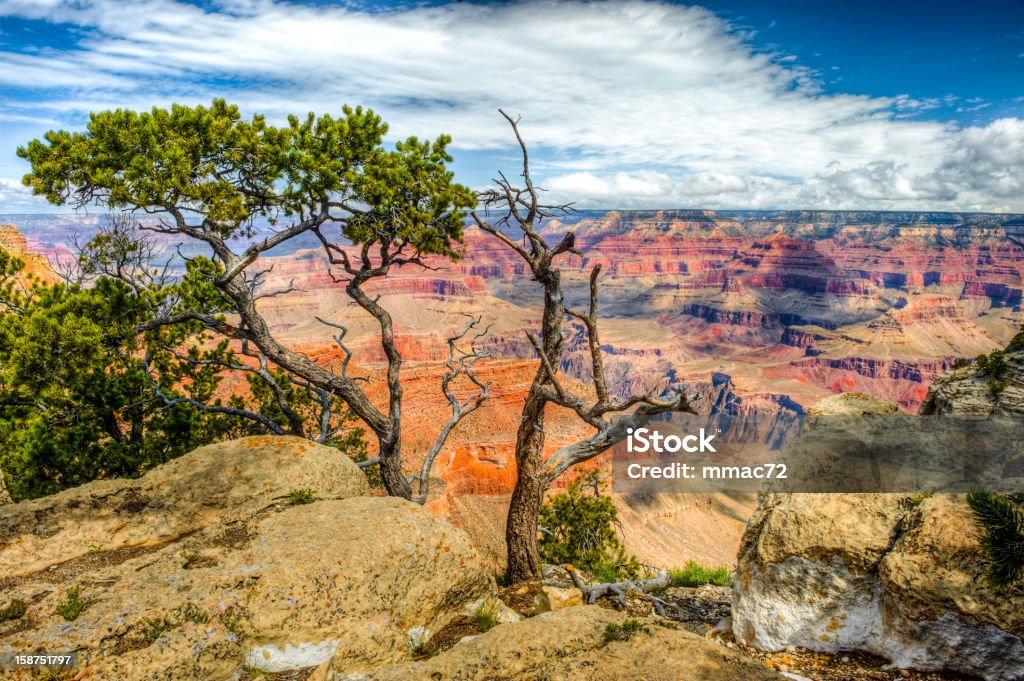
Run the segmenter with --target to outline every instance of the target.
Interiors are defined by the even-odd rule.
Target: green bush
[[[638,619],[626,619],[621,625],[614,623],[610,623],[606,626],[603,636],[605,643],[610,643],[614,641],[628,641],[639,632],[644,630],[644,627]]]
[[[987,386],[990,392],[994,397],[998,397],[1004,391],[1007,386],[1006,381],[994,379],[990,379],[987,383]]]
[[[982,373],[990,376],[994,379],[1000,379],[1005,373],[1008,367],[1005,358],[1005,352],[1002,350],[996,350],[987,355],[983,354],[978,356],[975,361],[975,365],[980,369]]]
[[[17,501],[46,495],[99,478],[136,477],[153,467],[211,442],[270,432],[265,426],[234,414],[211,412],[195,404],[224,407],[217,390],[237,359],[226,340],[214,345],[194,324],[139,332],[139,326],[162,314],[162,306],[176,299],[200,299],[214,313],[220,303],[202,288],[204,271],[214,265],[200,257],[188,263],[186,273],[178,282],[141,291],[119,279],[99,275],[94,262],[119,257],[108,252],[115,241],[124,253],[146,247],[115,227],[103,230],[90,242],[80,260],[89,285],[31,282],[24,287],[23,263],[0,248],[0,463],[10,495]],[[320,427],[319,398],[292,383],[284,372],[272,366],[268,373],[279,389],[275,392],[265,379],[246,372],[249,394],[228,396],[227,404],[285,424],[277,394],[285,395],[309,433]],[[338,432],[326,443],[352,455],[365,455],[365,438],[350,410],[335,398],[332,405]],[[158,396],[156,385],[172,404]]]
[[[27,611],[27,607],[23,601],[19,599],[12,599],[7,606],[0,608],[0,622],[17,619],[19,619],[25,615]]]
[[[626,554],[617,534],[618,512],[610,496],[600,493],[603,481],[598,470],[592,470],[578,475],[564,491],[551,496],[542,506],[539,521],[541,536],[539,547],[542,560],[558,565],[571,564],[592,574],[603,583],[636,576],[641,568],[636,558]]]
[[[302,488],[300,489],[294,489],[289,492],[288,499],[289,503],[293,505],[301,505],[313,503],[316,499],[315,492],[312,488]]]
[[[478,608],[474,614],[474,618],[478,627],[481,632],[487,632],[499,623],[497,606],[490,603],[484,603]]]
[[[986,577],[991,585],[998,588],[1008,587],[1024,579],[1024,514],[1010,498],[981,491],[975,491],[967,494],[967,501],[977,522],[982,530],[981,545],[989,561]]]
[[[81,598],[81,589],[78,585],[67,589],[64,600],[58,603],[56,607],[56,612],[68,621],[72,621],[76,619],[87,606],[87,602]]]
[[[671,586],[678,587],[694,587],[709,584],[726,587],[731,587],[733,582],[730,570],[725,567],[709,567],[703,566],[693,561],[688,561],[683,567],[670,570]]]

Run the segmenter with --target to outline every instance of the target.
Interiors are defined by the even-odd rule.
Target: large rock
[[[1002,592],[990,588],[983,579],[986,561],[978,542],[978,530],[963,495],[855,494],[765,494],[750,521],[740,549],[733,605],[733,632],[739,642],[775,652],[793,644],[819,651],[864,650],[886,657],[897,667],[951,670],[1000,681],[1024,678],[1024,587]],[[855,415],[853,402],[863,403],[865,414],[885,414],[886,408],[863,399],[834,399],[811,410],[815,417]]]
[[[994,392],[990,386],[993,377],[981,372],[973,366],[953,370],[937,378],[930,387],[927,395],[918,412],[923,415],[942,415],[986,417],[991,416],[1024,416],[1024,350],[1011,346],[1004,355],[1007,366],[1005,373],[998,380],[1003,383],[1001,391]]]
[[[0,588],[7,599],[17,598],[28,605],[25,617],[0,624],[0,650],[78,651],[89,678],[135,681],[177,680],[216,681],[236,678],[244,666],[273,672],[306,667],[334,659],[341,669],[356,670],[409,660],[413,646],[465,611],[468,604],[495,594],[494,578],[464,533],[410,502],[390,497],[352,496],[293,506],[280,497],[291,487],[309,486],[338,497],[365,490],[365,482],[343,471],[352,464],[335,450],[332,459],[320,458],[320,449],[290,438],[279,447],[261,442],[253,464],[260,470],[259,454],[280,465],[253,475],[231,473],[236,489],[212,482],[223,478],[218,461],[231,472],[239,461],[218,454],[243,450],[238,443],[189,454],[192,465],[150,473],[165,484],[144,488],[154,495],[160,490],[183,489],[183,478],[206,486],[221,510],[219,519],[207,516],[207,507],[194,495],[176,513],[199,529],[184,531],[185,521],[175,525],[176,538],[158,543],[88,553],[50,568],[3,577]],[[72,586],[78,586],[86,608],[70,622],[56,612]],[[47,555],[60,556],[58,533],[43,541]],[[134,481],[109,481],[111,493],[123,497],[116,485],[136,490]],[[142,513],[121,518],[122,523],[153,524]],[[20,504],[0,510],[21,516]],[[194,477],[195,469],[205,470],[206,484]],[[306,473],[290,463],[305,459]],[[49,521],[64,527],[58,516],[52,514]]]
[[[664,620],[641,619],[642,629],[625,640],[605,641],[605,631],[609,624],[622,624],[626,615],[596,606],[575,606],[511,624],[500,625],[424,662],[412,662],[363,674],[345,674],[337,670],[324,676],[329,681],[430,681],[557,680],[620,681],[624,679],[639,681],[757,681],[783,679],[780,675],[717,644],[679,628]]]
[[[310,488],[322,499],[341,499],[368,493],[366,477],[350,459],[335,449],[297,438],[260,436],[209,445],[159,466],[137,480],[100,480],[47,497],[0,508],[0,576],[31,573],[60,562],[98,552],[160,544],[217,523],[249,517],[261,510],[286,499],[291,490]]]

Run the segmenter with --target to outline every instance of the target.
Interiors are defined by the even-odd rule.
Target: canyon
[[[699,412],[772,418],[801,416],[807,407],[836,392],[863,392],[894,402],[904,411],[917,413],[934,379],[960,359],[1004,347],[1020,326],[1024,283],[1024,216],[944,213],[707,211],[587,211],[545,224],[544,235],[553,239],[571,230],[584,257],[563,255],[562,268],[571,306],[585,302],[589,269],[601,264],[602,345],[609,382],[618,392],[687,390]],[[437,383],[448,335],[465,324],[464,314],[479,315],[490,328],[484,345],[491,357],[480,363],[480,376],[492,384],[492,399],[456,429],[435,466],[430,508],[468,530],[486,555],[501,561],[504,510],[515,474],[512,453],[522,400],[538,365],[523,330],[539,326],[539,292],[516,255],[488,234],[468,227],[459,261],[429,260],[430,270],[406,266],[372,288],[395,317],[406,385],[406,448],[412,466],[428,447],[447,409]],[[321,250],[307,238],[270,253],[267,287],[295,286],[291,294],[260,301],[277,337],[321,362],[336,363],[341,355],[319,317],[349,326],[354,369],[369,377],[372,395],[379,399],[382,354],[371,321],[330,277]],[[692,559],[731,565],[755,500],[751,495],[662,495],[650,499],[617,495],[627,547],[647,563],[666,566]],[[103,215],[83,216],[2,216],[17,229],[0,231],[5,248],[67,262],[74,232],[87,236],[103,222]],[[591,374],[586,335],[579,324],[570,324],[562,368],[571,379],[585,385]],[[552,450],[589,432],[572,414],[555,411],[550,418],[548,445]],[[590,463],[606,468],[608,454]],[[169,254],[177,242],[164,238]]]

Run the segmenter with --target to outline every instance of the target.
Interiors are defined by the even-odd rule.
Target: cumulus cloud
[[[39,208],[39,201],[31,195],[31,191],[16,179],[0,177],[0,213],[33,212]]]
[[[508,159],[510,135],[496,108],[523,114],[523,132],[534,150],[538,175],[554,191],[586,206],[839,207],[955,208],[980,205],[1024,209],[1019,193],[1021,158],[1004,150],[1023,139],[1019,118],[977,129],[911,118],[937,105],[932,101],[821,92],[816,75],[790,56],[759,50],[755,40],[707,10],[648,1],[465,3],[368,14],[345,6],[312,7],[265,0],[223,0],[212,9],[177,0],[0,0],[2,14],[74,25],[80,38],[66,47],[0,53],[0,82],[34,94],[6,104],[9,116],[74,118],[89,110],[202,102],[219,95],[279,120],[293,112],[337,110],[343,102],[373,106],[391,123],[394,135],[452,133],[456,149],[492,152],[495,160]],[[1003,157],[989,147],[1003,143]]]

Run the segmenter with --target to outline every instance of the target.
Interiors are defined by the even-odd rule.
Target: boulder
[[[566,588],[544,585],[541,589],[540,593],[535,597],[536,603],[536,612],[549,612],[583,604],[583,594],[577,587]]]
[[[71,530],[44,539],[46,555],[56,556],[56,567],[5,575],[0,582],[5,598],[24,601],[29,611],[19,619],[0,623],[0,650],[78,650],[85,678],[144,681],[193,679],[207,681],[236,679],[244,666],[271,672],[311,667],[334,659],[338,668],[358,670],[410,660],[412,647],[462,613],[468,604],[495,595],[494,578],[465,533],[410,502],[392,497],[350,496],[366,490],[362,472],[337,452],[289,438],[280,447],[260,442],[253,457],[258,473],[221,475],[221,465],[231,472],[240,461],[220,453],[246,450],[237,443],[200,450],[187,456],[192,465],[154,471],[141,481],[107,481],[109,493],[123,499],[122,488],[146,490],[153,498],[190,480],[210,491],[212,504],[203,504],[197,490],[173,514],[192,523],[175,521],[177,537],[156,543],[96,551],[64,561],[56,543]],[[287,490],[303,486],[317,489],[317,496],[335,496],[296,506],[286,502]],[[85,608],[70,621],[57,612],[75,587]],[[121,517],[121,523],[155,527],[145,512]],[[56,527],[67,527],[51,505],[49,519]],[[124,527],[122,536],[145,537],[145,533]],[[194,478],[195,470],[206,470],[206,483]],[[237,489],[229,490],[226,478],[238,481]],[[221,509],[219,519],[210,516],[213,505]],[[291,462],[305,460],[305,473]],[[17,504],[1,512],[20,511]],[[348,476],[348,465],[360,476]],[[260,464],[261,457],[277,466]]]
[[[605,638],[610,624],[622,625],[626,618],[624,614],[597,606],[581,605],[543,614],[512,624],[503,624],[463,642],[429,660],[402,664],[361,674],[345,674],[335,671],[326,678],[332,681],[410,681],[420,680],[467,681],[517,680],[532,681],[539,679],[558,680],[619,681],[626,679],[641,681],[758,681],[782,678],[777,673],[715,643],[679,628],[672,622],[658,618],[640,619],[640,631],[609,641]]]
[[[368,494],[366,478],[357,466],[338,450],[293,437],[257,436],[205,446],[157,467],[137,480],[98,480],[51,496],[0,507],[0,575],[15,575],[31,573],[60,562],[99,552],[162,544],[216,523],[249,517],[261,510],[286,500],[291,490],[310,488],[321,499],[340,499]]]
[[[963,495],[859,494],[764,494],[748,524],[739,553],[733,604],[733,632],[738,642],[774,652],[794,645],[817,651],[863,650],[888,658],[896,667],[954,671],[992,680],[1024,679],[1024,587],[998,592],[987,585],[983,577],[986,561],[978,541],[978,530]],[[830,398],[842,417],[855,416],[851,401]],[[834,414],[827,403],[811,410],[812,417]],[[878,414],[878,406],[867,403],[867,414]]]

